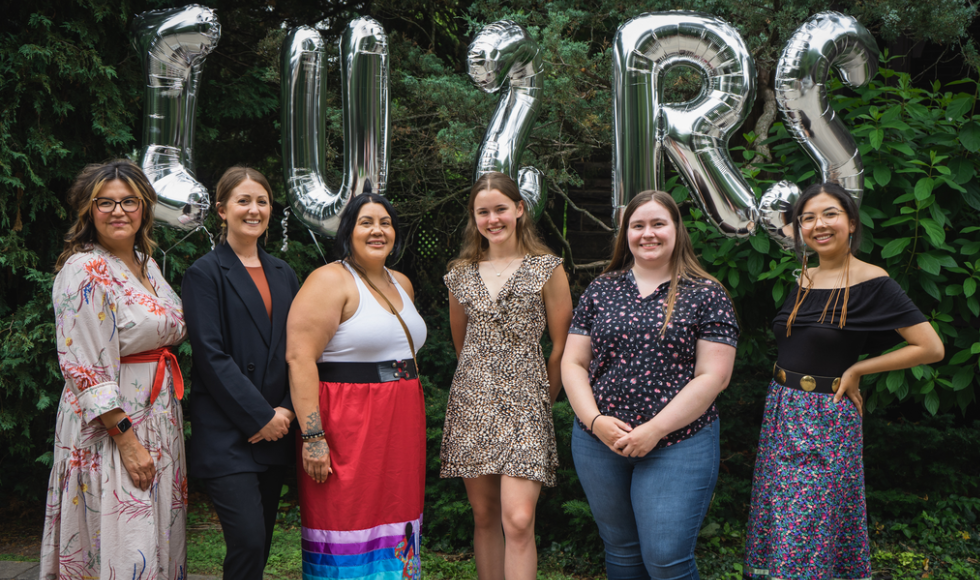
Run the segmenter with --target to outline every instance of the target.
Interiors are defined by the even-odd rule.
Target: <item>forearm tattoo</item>
[[[304,430],[304,434],[309,434],[319,432],[323,430],[319,410],[315,410],[307,416],[306,423]]]
[[[310,458],[315,459],[321,458],[329,454],[329,448],[324,436],[323,438],[311,441],[305,441],[307,452]],[[319,410],[315,410],[307,416],[304,435],[319,433],[323,433],[322,421],[321,420]]]

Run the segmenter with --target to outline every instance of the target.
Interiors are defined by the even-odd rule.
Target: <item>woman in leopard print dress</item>
[[[442,450],[441,477],[462,477],[475,516],[474,548],[478,575],[481,579],[505,577],[509,580],[535,579],[537,558],[534,540],[534,512],[541,485],[555,486],[557,457],[551,407],[561,388],[560,363],[573,309],[567,279],[560,260],[540,241],[515,182],[503,173],[488,173],[477,181],[470,194],[464,246],[444,278],[449,291],[451,330],[459,361],[447,407]],[[546,325],[554,345],[546,366],[539,340]]]

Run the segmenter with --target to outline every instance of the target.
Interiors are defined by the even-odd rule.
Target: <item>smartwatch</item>
[[[132,425],[130,418],[126,416],[115,425],[117,426],[106,429],[109,436],[116,436],[126,432],[131,429]]]

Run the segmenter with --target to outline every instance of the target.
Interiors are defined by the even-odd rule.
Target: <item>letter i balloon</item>
[[[157,194],[158,200],[153,212],[156,223],[184,230],[193,230],[203,225],[209,206],[209,196],[206,188],[195,179],[193,147],[197,97],[204,59],[218,44],[221,29],[213,10],[199,5],[190,5],[182,8],[148,11],[137,16],[132,24],[133,44],[140,57],[144,74],[143,146],[141,150],[139,163]]]

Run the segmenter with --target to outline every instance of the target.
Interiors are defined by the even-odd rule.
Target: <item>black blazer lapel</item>
[[[226,244],[219,244],[216,248],[221,266],[227,279],[232,287],[246,306],[250,316],[258,329],[261,336],[267,346],[269,345],[272,326],[266,311],[264,302],[255,284],[247,270],[233,250]]]
[[[287,278],[288,273],[281,262],[274,261],[263,249],[259,248],[259,256],[269,285],[272,303],[272,310],[271,333],[269,344],[270,361],[277,350],[278,344],[284,337],[289,308],[293,297]]]

